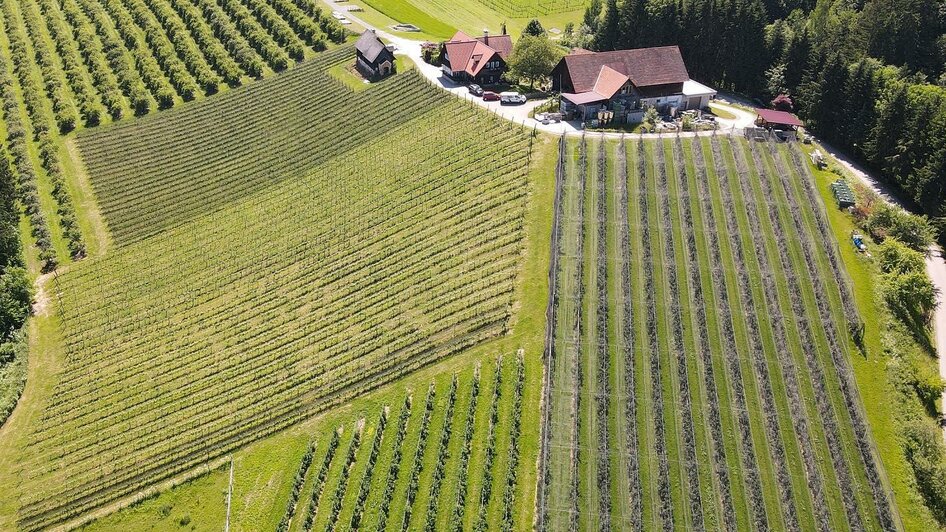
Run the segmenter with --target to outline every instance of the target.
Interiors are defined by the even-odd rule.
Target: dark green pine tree
[[[595,35],[594,44],[594,48],[599,51],[603,51],[612,50],[620,48],[619,43],[619,16],[617,0],[607,0],[604,9],[603,18]]]
[[[637,48],[643,46],[644,29],[648,24],[646,6],[646,0],[624,0],[618,7],[618,28],[619,38],[614,48],[623,49]]]
[[[811,126],[819,131],[825,139],[834,142],[840,141],[843,136],[840,131],[847,116],[847,102],[844,95],[843,90],[847,82],[847,69],[839,54],[835,53],[830,55],[821,69],[813,94],[809,95],[811,99],[809,121]]]
[[[876,121],[876,102],[880,95],[882,80],[878,77],[881,66],[875,59],[866,58],[859,61],[850,67],[847,82],[843,89],[844,99],[848,102],[849,112],[848,119],[843,121],[839,130],[840,141],[844,144],[853,148],[858,157],[866,157],[865,149],[871,132],[871,128]]]
[[[802,83],[805,72],[809,70],[809,63],[812,55],[812,51],[810,34],[806,27],[803,26],[794,30],[791,37],[787,44],[784,53],[782,61],[785,65],[784,77],[786,85],[793,93],[797,93],[797,89]]]
[[[908,122],[909,103],[906,84],[898,81],[891,84],[887,89],[883,98],[878,102],[877,109],[878,118],[872,130],[867,151],[870,157],[870,163],[888,177],[904,175],[903,171],[906,160],[902,143],[902,136],[913,132],[905,132]]]

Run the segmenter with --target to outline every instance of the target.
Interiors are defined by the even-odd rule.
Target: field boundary
[[[549,295],[546,311],[546,325],[544,338],[542,392],[540,410],[540,416],[543,421],[540,430],[540,445],[537,478],[541,478],[542,486],[537,487],[536,496],[534,525],[537,530],[544,530],[545,525],[547,468],[548,452],[550,440],[548,417],[550,413],[551,389],[551,361],[554,348],[555,321],[557,310],[558,258],[559,254],[557,251],[559,247],[561,216],[558,206],[562,200],[564,172],[565,136],[560,136],[558,143],[558,158],[555,169],[555,187],[552,228],[550,247],[552,251],[548,273],[549,287]]]

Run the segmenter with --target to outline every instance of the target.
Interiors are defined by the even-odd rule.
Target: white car
[[[500,104],[524,104],[527,100],[525,96],[516,92],[501,92],[500,95]]]

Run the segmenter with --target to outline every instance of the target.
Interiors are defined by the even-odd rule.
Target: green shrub
[[[899,275],[895,273],[885,274],[882,279],[882,290],[885,300],[892,311],[909,324],[925,326],[929,324],[936,301],[937,291],[924,271]]]
[[[889,237],[894,237],[913,249],[925,253],[936,239],[936,231],[929,219],[925,216],[913,215],[898,207],[893,206],[882,201],[867,218],[867,229],[875,239],[882,241]]]
[[[909,247],[896,239],[887,239],[878,246],[876,252],[879,264],[883,273],[892,273],[901,274],[925,271],[925,260],[923,254]]]
[[[11,330],[18,328],[22,325],[29,313],[29,309],[33,296],[33,289],[30,283],[25,269],[18,267],[10,267],[0,277],[0,339],[6,339]]]

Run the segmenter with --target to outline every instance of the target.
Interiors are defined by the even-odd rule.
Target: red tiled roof
[[[788,112],[765,109],[757,109],[756,111],[758,116],[769,123],[799,127],[804,125],[794,114]]]
[[[628,77],[636,87],[644,87],[660,85],[682,83],[690,78],[677,45],[660,47],[590,53],[582,51],[565,56],[562,60],[565,64],[574,89],[578,93],[593,90],[602,67],[606,66]]]
[[[465,42],[473,39],[461,31],[457,31],[456,34],[447,42]]]
[[[602,66],[594,86],[593,91],[606,99],[610,99],[629,79],[627,76],[607,66]]]
[[[497,54],[505,60],[512,48],[512,41],[509,35],[488,36],[489,46],[483,41],[488,39],[484,37],[473,39],[459,31],[448,41],[444,42],[444,46],[449,62],[450,69],[454,72],[465,72],[472,76],[476,76],[491,59]]]
[[[470,62],[477,43],[476,41],[449,41],[443,44],[449,61],[451,70],[455,72],[460,72],[465,71],[467,66]]]

